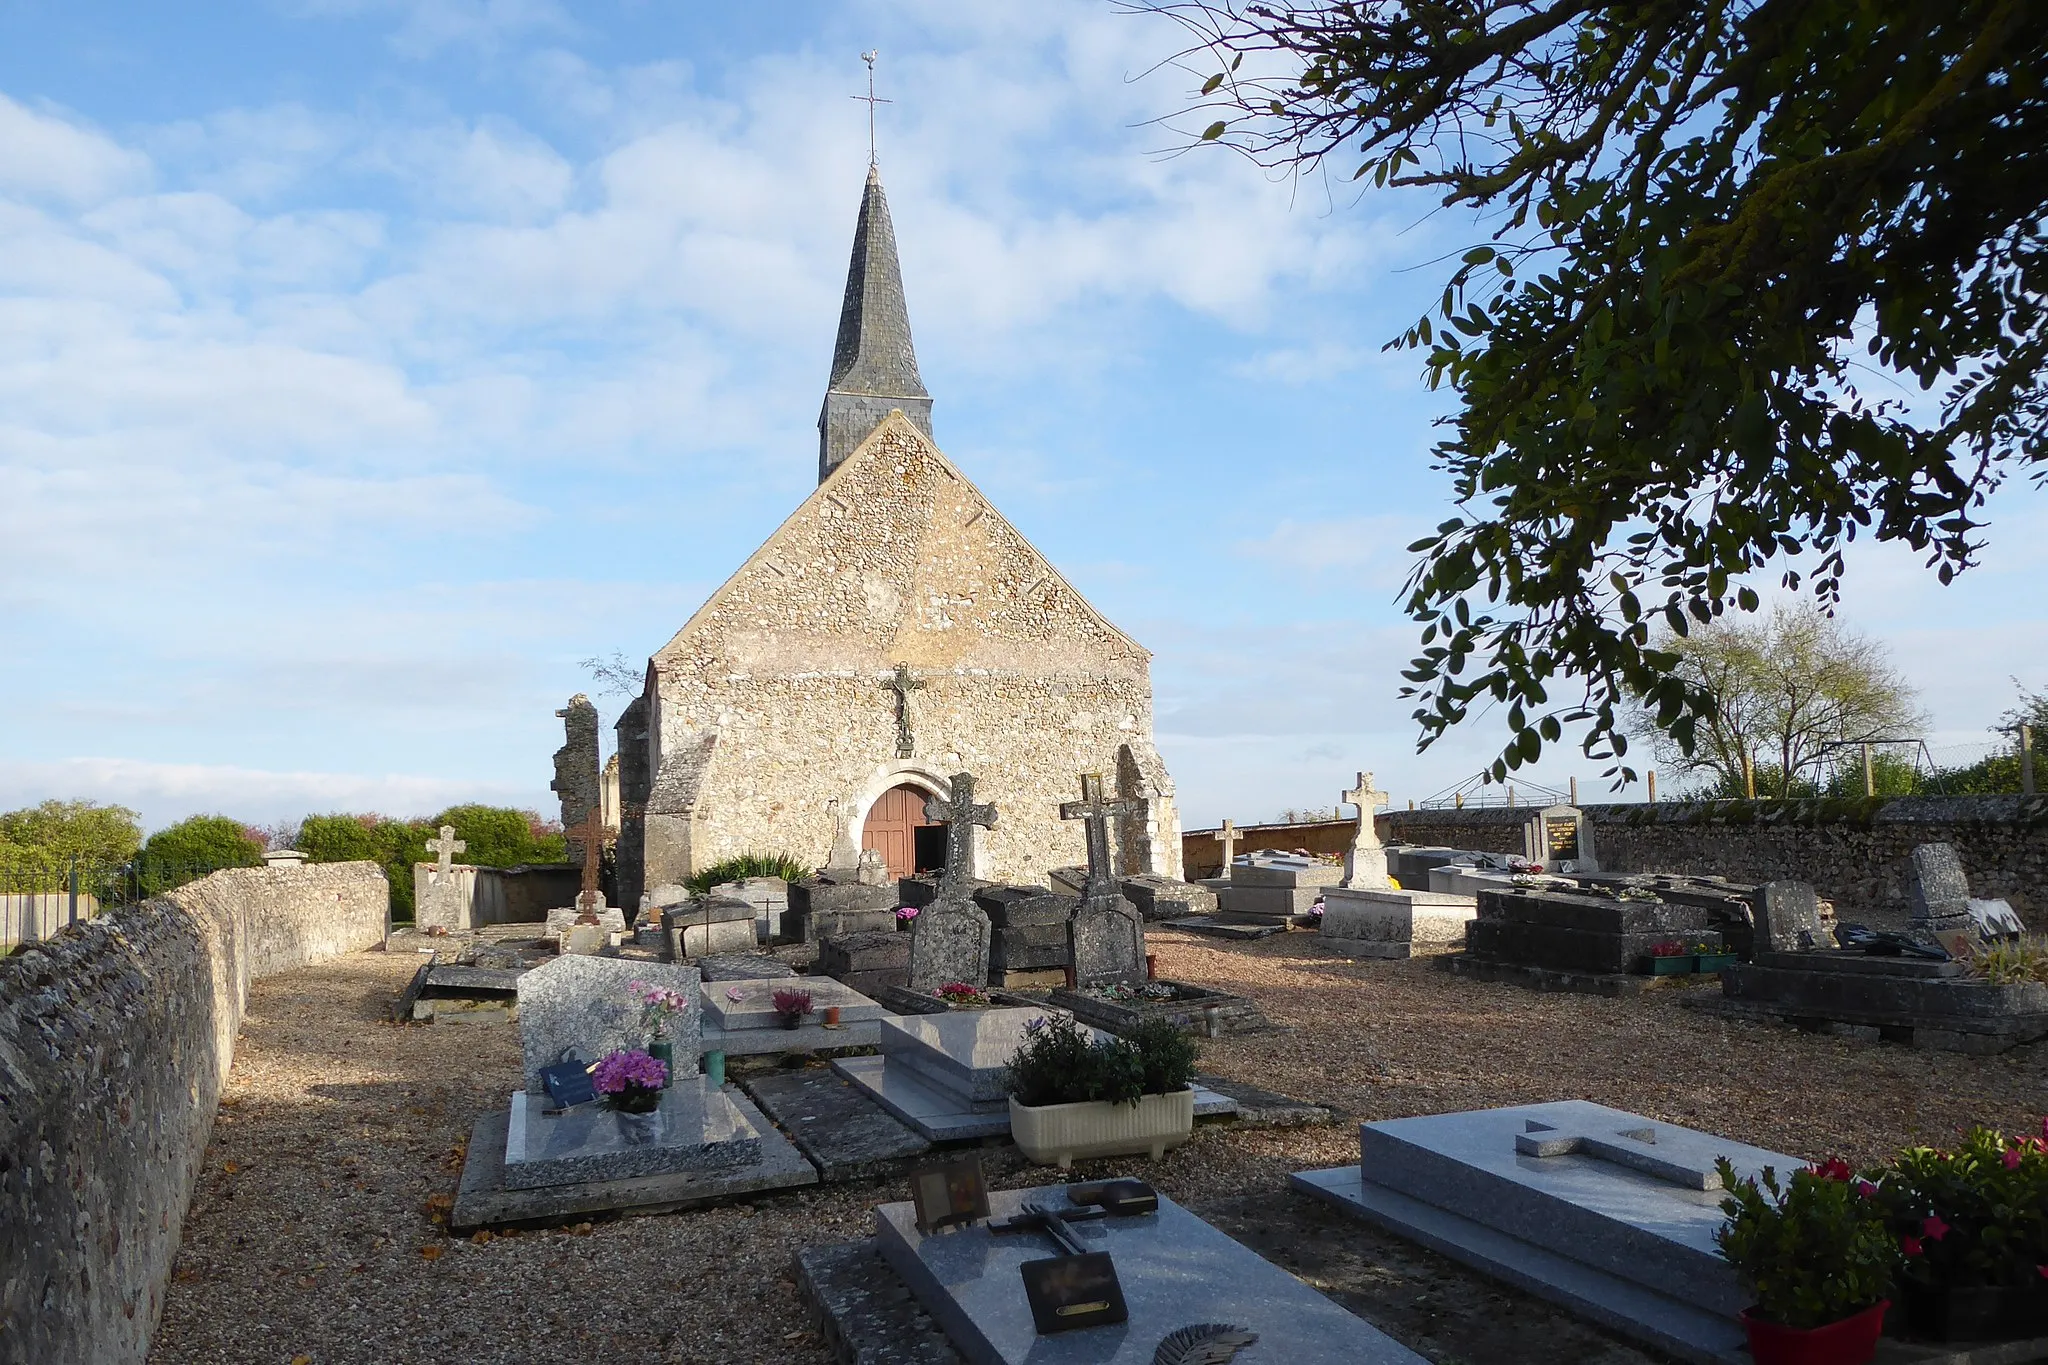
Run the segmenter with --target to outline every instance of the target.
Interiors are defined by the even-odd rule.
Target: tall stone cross
[[[595,924],[600,923],[597,912],[604,904],[599,884],[599,873],[604,836],[612,831],[603,823],[601,807],[592,807],[581,822],[565,831],[566,835],[578,841],[583,851],[582,884],[577,900],[578,914],[576,923]]]
[[[1342,793],[1342,801],[1358,805],[1359,826],[1347,855],[1344,886],[1348,888],[1383,888],[1389,885],[1385,852],[1376,830],[1375,811],[1389,805],[1389,794],[1374,789],[1372,773],[1358,772],[1356,788]]]
[[[1239,839],[1239,832],[1232,821],[1227,818],[1222,823],[1220,830],[1211,837],[1223,844],[1223,864],[1220,876],[1227,877],[1231,875],[1231,869],[1234,863],[1234,848]]]
[[[454,838],[453,826],[443,824],[439,830],[439,838],[425,841],[425,849],[438,855],[434,882],[437,886],[447,881],[451,875],[453,855],[466,852],[466,842]]]
[[[899,662],[892,677],[881,685],[896,692],[897,758],[913,757],[914,739],[910,722],[909,693],[927,688],[926,683],[913,677],[907,664]]]
[[[926,818],[944,824],[947,832],[947,860],[941,879],[941,891],[961,891],[973,874],[976,827],[993,828],[998,817],[994,804],[974,804],[974,780],[970,773],[958,773],[951,778],[951,795],[948,800],[928,799],[925,809]]]
[[[1103,780],[1100,774],[1084,774],[1082,778],[1082,801],[1062,803],[1059,809],[1061,820],[1085,820],[1088,855],[1088,874],[1083,894],[1089,897],[1115,895],[1109,844],[1109,820],[1143,816],[1149,807],[1144,800],[1105,800],[1103,792]]]

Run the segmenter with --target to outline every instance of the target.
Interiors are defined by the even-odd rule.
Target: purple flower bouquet
[[[651,1113],[658,1107],[662,1090],[667,1080],[668,1066],[640,1049],[613,1051],[598,1063],[593,1072],[594,1087],[612,1109],[626,1113]]]

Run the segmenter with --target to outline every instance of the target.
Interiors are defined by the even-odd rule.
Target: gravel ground
[[[441,1232],[472,1120],[518,1085],[516,1031],[502,1026],[397,1026],[382,1015],[417,959],[378,951],[275,977],[253,986],[234,1066],[188,1221],[152,1359],[155,1365],[521,1362],[550,1357],[606,1362],[821,1365],[827,1358],[798,1301],[789,1272],[796,1247],[865,1236],[872,1204],[904,1196],[894,1181],[813,1189],[710,1210],[460,1241]],[[1938,1141],[1975,1120],[2028,1129],[2039,1120],[2047,1055],[2035,1048],[1988,1060],[1862,1044],[1713,1019],[1680,1008],[1675,990],[1621,1001],[1536,993],[1457,980],[1419,961],[1351,961],[1322,953],[1306,933],[1234,945],[1162,931],[1148,938],[1165,976],[1249,993],[1283,1032],[1203,1043],[1203,1069],[1332,1106],[1345,1117],[1336,1127],[1264,1131],[1210,1127],[1161,1163],[1102,1163],[1081,1173],[1134,1172],[1433,1360],[1618,1365],[1650,1358],[1552,1309],[1285,1191],[1288,1171],[1356,1160],[1354,1121],[1578,1096],[1800,1154],[1874,1159],[1909,1141]],[[1005,1147],[989,1151],[991,1183],[1005,1188],[1048,1180]]]

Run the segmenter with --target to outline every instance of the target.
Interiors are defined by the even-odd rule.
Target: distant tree
[[[565,857],[566,841],[558,829],[549,831],[539,815],[532,811],[474,804],[449,807],[426,823],[433,828],[449,824],[468,847],[459,860],[474,865],[500,867],[561,861]]]
[[[2048,687],[2030,693],[2016,677],[2013,682],[2020,697],[2018,703],[2002,715],[1993,730],[2009,734],[2023,723],[2035,729],[2037,746],[2048,742]]]
[[[1744,756],[1751,758],[1758,795],[1785,798],[1817,791],[1829,744],[1904,737],[1925,724],[1915,707],[1913,690],[1891,664],[1882,644],[1852,631],[1810,604],[1777,607],[1761,622],[1727,618],[1658,640],[1658,647],[1675,657],[1674,674],[1708,703],[1695,728],[1690,751],[1663,728],[1652,703],[1640,703],[1633,719],[1636,730],[1650,740],[1660,763],[1679,772],[1707,777],[1710,794],[1742,796]]]
[[[414,864],[429,860],[424,843],[434,832],[427,822],[392,818],[375,813],[308,815],[301,823],[296,847],[313,862],[374,861],[382,867],[389,881],[392,916],[401,920],[412,918],[415,901],[413,871]]]
[[[579,661],[579,666],[590,673],[600,694],[612,694],[633,697],[641,695],[645,686],[645,666],[631,661],[620,651],[614,650],[610,655],[589,657]]]
[[[47,800],[36,806],[0,813],[0,852],[52,861],[82,860],[104,863],[121,863],[133,856],[142,841],[138,813],[125,807],[94,802]]]
[[[266,846],[261,835],[232,818],[215,815],[191,817],[154,833],[143,845],[138,856],[141,890],[152,895],[218,869],[260,866]]]
[[[1428,382],[1456,393],[1436,455],[1458,505],[1424,541],[1405,609],[1423,627],[1420,653],[1406,673],[1425,747],[1472,713],[1497,704],[1512,736],[1491,770],[1499,779],[1583,721],[1585,751],[1627,781],[1625,722],[1631,698],[1689,756],[1716,706],[1651,627],[1686,631],[1760,602],[1747,577],[1772,570],[1825,606],[1837,601],[1847,543],[1859,535],[1911,546],[1945,583],[1975,561],[1986,493],[2015,472],[2048,473],[2048,26],[2038,0],[1126,0],[1176,17],[1194,42],[1179,60],[1201,84],[1190,133],[1281,168],[1328,167],[1419,191],[1484,223],[1491,236],[1448,265],[1442,295],[1393,345],[1424,350]]]

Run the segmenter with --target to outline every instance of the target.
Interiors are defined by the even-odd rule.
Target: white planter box
[[[1186,1142],[1191,1136],[1194,1114],[1194,1091],[1190,1088],[1175,1093],[1143,1096],[1135,1106],[1100,1101],[1033,1107],[1021,1106],[1013,1096],[1009,1101],[1012,1136],[1021,1150],[1034,1162],[1068,1168],[1076,1158],[1145,1154],[1157,1161],[1166,1150]]]

